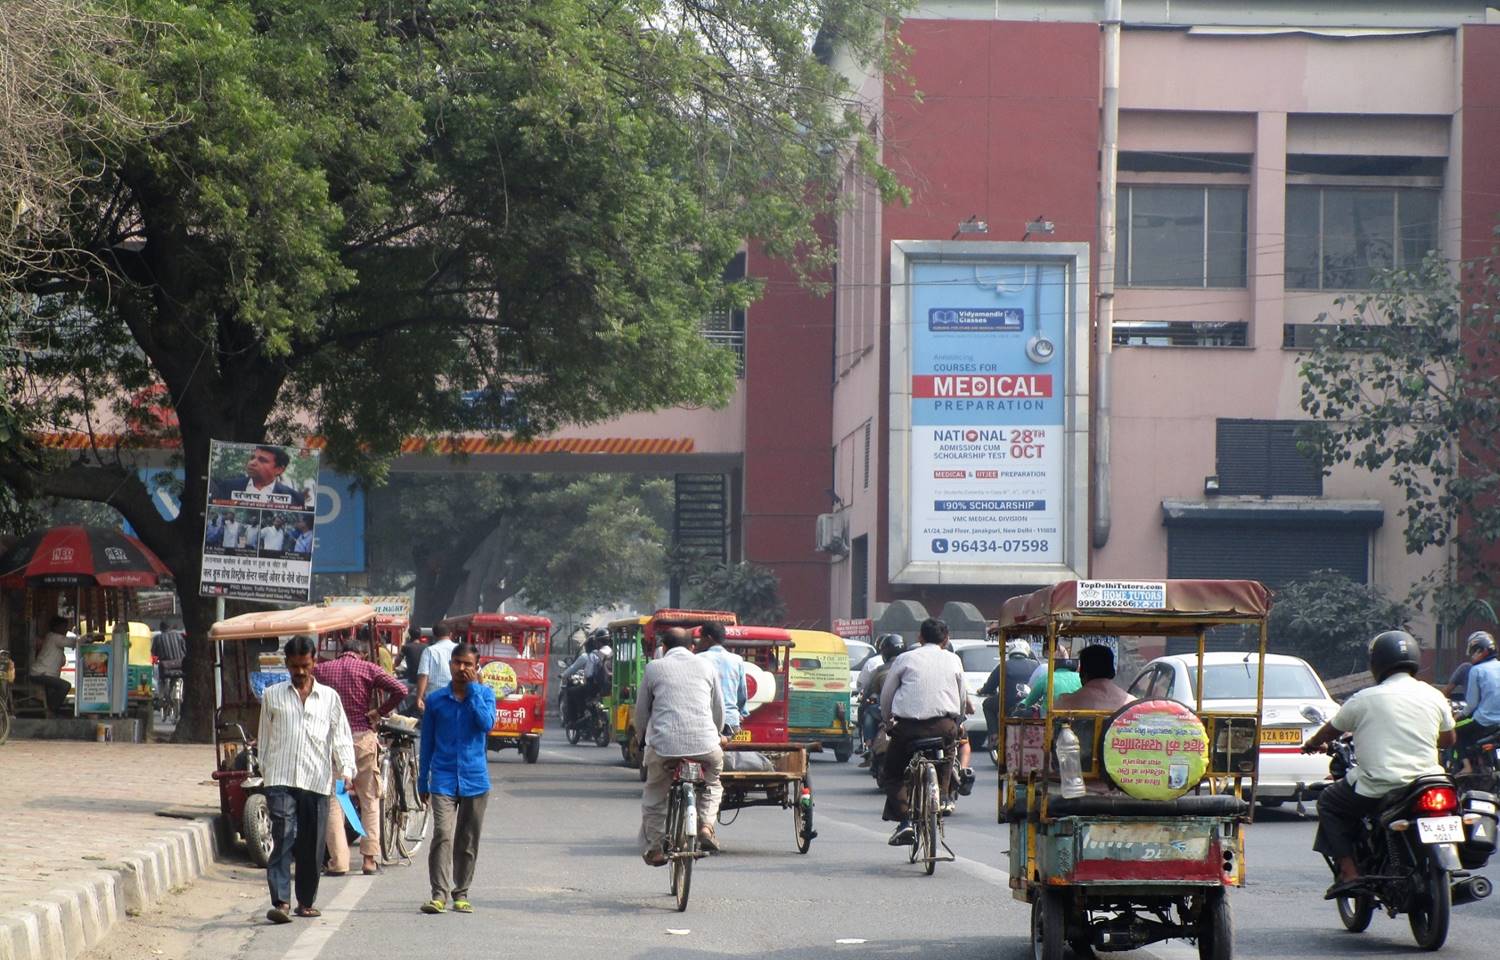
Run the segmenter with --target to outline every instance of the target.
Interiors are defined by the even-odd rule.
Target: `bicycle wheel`
[[[390,750],[382,750],[380,763],[381,791],[380,844],[382,859],[387,862],[397,862],[401,857],[400,844],[404,823],[404,817],[400,795],[399,771]]]
[[[409,753],[403,757],[401,765],[403,775],[401,792],[403,803],[404,826],[401,843],[403,855],[409,858],[416,855],[422,846],[431,816],[431,805],[421,801],[418,790],[416,757]]]
[[[0,684],[0,744],[6,743],[11,729],[11,708],[8,684]]]
[[[923,807],[924,798],[920,787],[921,779],[921,767],[917,762],[908,767],[907,784],[907,793],[909,800],[909,815],[914,834],[909,853],[909,862],[915,863],[922,849],[922,832],[925,827],[925,819]]]
[[[923,766],[922,792],[923,796],[923,820],[925,825],[920,834],[922,841],[925,873],[930,876],[935,872],[938,852],[938,839],[940,827],[940,795],[935,767],[929,763]]]
[[[692,869],[696,858],[696,832],[689,812],[694,809],[695,799],[692,785],[686,784],[681,792],[681,812],[678,818],[678,842],[674,844],[679,855],[673,860],[673,868],[678,874],[674,882],[674,890],[678,912],[684,912],[687,907],[690,889]]]
[[[682,808],[679,788],[675,785],[670,788],[665,829],[664,846],[666,854],[670,857],[678,851],[678,844],[682,815]],[[675,895],[678,887],[679,873],[676,860],[669,861],[669,893]]]

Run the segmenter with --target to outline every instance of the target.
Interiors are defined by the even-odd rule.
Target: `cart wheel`
[[[788,786],[792,795],[791,800],[794,822],[794,834],[797,852],[804,855],[809,851],[812,841],[816,835],[811,826],[811,797],[808,798],[808,804],[804,806],[801,795],[802,783],[794,782]]]
[[[244,838],[249,855],[253,863],[262,868],[267,866],[271,857],[273,842],[272,826],[267,797],[261,793],[254,793],[246,798],[243,812],[241,833]]]
[[[578,727],[570,725],[566,729],[567,740],[570,745],[577,745],[581,738],[581,731]]]
[[[1374,907],[1373,898],[1368,894],[1361,894],[1354,897],[1339,897],[1336,902],[1341,921],[1348,931],[1356,933],[1364,932],[1368,927],[1373,917]]]
[[[1206,895],[1198,923],[1198,948],[1200,960],[1231,960],[1233,952],[1233,923],[1229,900],[1221,888]]]
[[[1048,888],[1035,889],[1031,918],[1031,936],[1035,960],[1062,960],[1064,954],[1065,908],[1062,892]]]
[[[530,737],[525,740],[522,746],[521,750],[524,760],[528,764],[535,764],[539,758],[540,746],[540,737]]]

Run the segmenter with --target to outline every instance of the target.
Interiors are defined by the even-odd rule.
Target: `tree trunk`
[[[184,668],[182,713],[173,735],[173,743],[208,742],[212,740],[215,709],[214,648],[208,637],[208,632],[215,619],[215,600],[196,596],[196,589],[189,590],[179,585],[179,596],[182,602],[184,625],[189,642]]]

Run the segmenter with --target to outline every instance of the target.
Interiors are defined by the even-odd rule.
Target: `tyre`
[[[673,833],[669,834],[674,855],[671,864],[671,891],[675,897],[678,912],[686,911],[690,891],[692,867],[695,861],[696,841],[696,832],[688,815],[688,808],[694,803],[691,790],[681,789],[674,794],[673,805],[677,807]]]
[[[929,765],[923,767],[923,818],[925,826],[921,833],[925,873],[930,876],[934,873],[937,865],[940,810],[940,791],[938,787],[936,769]]]
[[[11,716],[4,704],[0,704],[0,744],[7,743],[11,728]]]
[[[400,845],[404,827],[404,819],[401,800],[401,786],[395,773],[389,753],[382,757],[380,772],[382,786],[381,797],[381,825],[380,844],[382,857],[385,862],[397,862],[402,856]]]
[[[599,718],[595,729],[594,740],[595,745],[600,748],[607,748],[611,741],[611,733],[607,723],[602,717]]]
[[[523,742],[521,749],[524,761],[528,764],[534,764],[538,761],[540,749],[540,737],[528,737]]]
[[[1429,861],[1426,873],[1426,888],[1419,897],[1420,907],[1409,912],[1409,925],[1418,946],[1424,950],[1434,951],[1442,947],[1448,934],[1451,912],[1451,896],[1450,881],[1447,871],[1436,863]]]
[[[1200,960],[1232,960],[1233,948],[1233,924],[1230,903],[1223,889],[1209,892],[1205,897],[1198,922],[1198,951]]]
[[[262,793],[253,793],[246,798],[242,819],[241,832],[250,858],[255,865],[263,868],[267,866],[271,857],[273,842],[273,833],[267,797]]]
[[[850,760],[853,751],[852,744],[847,744],[842,746],[835,746],[834,751],[835,760],[839,763],[846,763]]]
[[[1352,933],[1364,932],[1368,927],[1372,919],[1375,905],[1372,897],[1367,894],[1361,894],[1354,897],[1339,897],[1336,902],[1340,918],[1345,928]]]
[[[1046,888],[1039,888],[1034,893],[1031,918],[1031,935],[1034,960],[1062,960],[1064,955],[1065,931],[1065,906],[1061,892]]]
[[[431,806],[421,802],[418,791],[417,775],[418,771],[414,762],[406,762],[402,764],[404,782],[401,792],[404,811],[404,826],[400,836],[400,849],[403,856],[409,858],[416,855],[423,844],[428,825],[431,818]]]
[[[792,806],[794,825],[794,836],[797,852],[805,855],[809,850],[813,838],[811,824],[810,797],[809,806],[805,807],[802,802],[800,784],[793,784],[788,787],[793,793]]]
[[[570,745],[576,745],[580,742],[581,736],[581,731],[578,727],[570,725],[566,729],[566,737]]]

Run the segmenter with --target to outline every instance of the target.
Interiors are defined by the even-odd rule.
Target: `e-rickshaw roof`
[[[632,626],[643,626],[650,622],[651,617],[643,615],[639,616],[624,618],[611,621],[606,624],[606,628],[611,631]]]
[[[738,624],[738,616],[732,612],[717,610],[666,609],[656,610],[648,620],[654,626],[697,626],[709,622],[717,622],[729,625]]]
[[[1064,633],[1106,633],[1150,636],[1191,635],[1207,624],[1259,621],[1267,617],[1271,604],[1269,592],[1263,584],[1250,580],[1199,580],[1181,579],[1151,582],[1165,584],[1165,605],[1155,609],[1079,607],[1079,581],[1071,580],[1006,600],[997,622],[1001,635],[1045,632],[1051,621]]]
[[[287,610],[261,611],[239,615],[213,624],[209,632],[209,640],[246,640],[302,634],[317,635],[351,628],[374,621],[377,615],[373,606],[360,604],[329,606],[305,606]]]
[[[726,643],[733,641],[736,646],[746,647],[763,645],[788,646],[794,645],[794,641],[790,632],[783,628],[752,625],[726,625],[725,630]]]
[[[512,632],[527,630],[551,630],[552,620],[542,616],[479,612],[446,618],[439,622],[450,629],[498,630]]]

